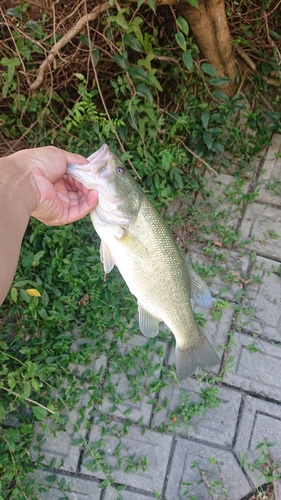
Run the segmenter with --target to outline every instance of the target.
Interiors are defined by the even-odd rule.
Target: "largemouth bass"
[[[212,301],[210,291],[204,282],[186,262],[163,219],[124,166],[118,157],[113,154],[105,143],[101,148],[88,158],[89,165],[69,165],[66,172],[90,189],[97,190],[99,194],[98,203],[91,213],[91,220],[101,240],[100,255],[105,273],[109,273],[112,269],[116,265],[133,295],[137,298],[140,330],[146,336],[151,338],[157,335],[159,327],[159,321],[163,321],[174,334],[176,341],[176,365],[178,380],[183,380],[195,372],[197,367],[206,368],[217,364],[219,359],[208,340],[198,327],[190,303],[190,297],[205,307],[209,307]]]

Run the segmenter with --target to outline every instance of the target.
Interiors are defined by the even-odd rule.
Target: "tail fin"
[[[205,368],[213,366],[218,364],[220,360],[218,356],[204,334],[201,334],[197,343],[195,344],[184,347],[180,347],[176,346],[176,365],[178,380],[181,381],[187,378],[192,375],[195,371],[197,367]]]

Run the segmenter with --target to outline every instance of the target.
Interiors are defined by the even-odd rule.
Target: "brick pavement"
[[[264,482],[253,466],[241,468],[240,463],[251,465],[259,459],[261,450],[256,448],[265,439],[275,445],[269,449],[272,460],[281,461],[281,283],[279,269],[281,258],[281,197],[278,187],[281,180],[281,158],[275,155],[281,151],[281,135],[274,134],[271,145],[257,161],[255,170],[243,187],[245,194],[259,187],[259,196],[244,209],[227,200],[225,191],[236,179],[229,174],[222,175],[217,183],[206,174],[212,194],[207,201],[199,197],[196,202],[200,208],[207,202],[209,209],[217,210],[218,216],[230,228],[239,231],[239,239],[226,254],[221,266],[238,278],[234,281],[225,283],[223,273],[208,280],[213,294],[228,301],[233,306],[224,310],[220,319],[213,321],[209,312],[202,312],[206,318],[205,332],[218,351],[221,360],[234,355],[231,371],[226,371],[219,385],[218,397],[220,405],[193,419],[188,429],[182,423],[173,430],[170,413],[179,404],[181,391],[190,396],[192,401],[199,401],[199,391],[203,387],[194,376],[178,385],[173,381],[159,393],[159,403],[167,397],[168,407],[156,412],[156,405],[150,404],[148,395],[133,404],[126,400],[114,409],[106,396],[100,410],[112,418],[114,432],[106,433],[102,424],[93,423],[90,428],[81,425],[79,433],[86,441],[86,449],[70,445],[75,433],[74,424],[78,418],[78,408],[71,414],[65,431],[59,431],[55,437],[47,433],[39,449],[37,440],[34,444],[33,457],[36,462],[41,455],[45,471],[37,471],[34,476],[40,485],[39,498],[43,500],[56,500],[67,498],[74,500],[111,500],[116,499],[116,485],[126,488],[118,493],[125,500],[141,500],[156,498],[167,500],[181,500],[186,499],[207,500],[219,498],[238,500],[249,498],[256,487]],[[100,451],[113,470],[112,476],[115,482],[115,487],[99,488],[99,483],[106,478],[101,468],[94,470],[87,465],[91,457],[91,450]],[[211,259],[192,246],[189,257],[193,263],[208,266]],[[126,376],[115,374],[113,382],[122,398],[128,390]],[[174,363],[174,351],[159,340],[158,344],[163,346],[162,362],[169,364]],[[146,456],[147,466],[133,469],[127,474],[128,457],[140,463]],[[137,334],[123,349],[129,350],[148,341]],[[122,431],[128,409],[133,423],[126,434]],[[223,347],[231,330],[234,342],[229,353]],[[209,239],[213,239],[212,228],[214,221],[208,220]],[[153,376],[161,377],[161,368]],[[80,405],[86,405],[87,395]],[[106,365],[106,358],[99,362]],[[145,384],[152,380],[148,376]],[[165,432],[159,432],[165,425]],[[40,427],[35,437],[40,435]],[[275,185],[275,190],[268,188]]]

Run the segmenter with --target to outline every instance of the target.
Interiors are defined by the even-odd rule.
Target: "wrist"
[[[19,201],[23,211],[27,213],[29,218],[31,213],[37,205],[39,194],[35,184],[32,178],[31,172],[22,160],[20,156],[21,152],[17,152],[9,156],[0,159],[0,190],[6,193],[9,198],[10,203],[17,204],[17,201]]]

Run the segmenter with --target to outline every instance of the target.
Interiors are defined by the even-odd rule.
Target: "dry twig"
[[[77,34],[78,34],[87,22],[95,20],[100,13],[105,11],[109,9],[110,7],[109,3],[105,3],[95,7],[91,12],[81,17],[73,27],[57,42],[54,45],[46,59],[41,64],[35,81],[30,85],[30,90],[36,90],[41,84],[43,80],[45,71],[51,64],[61,48],[62,48]]]

